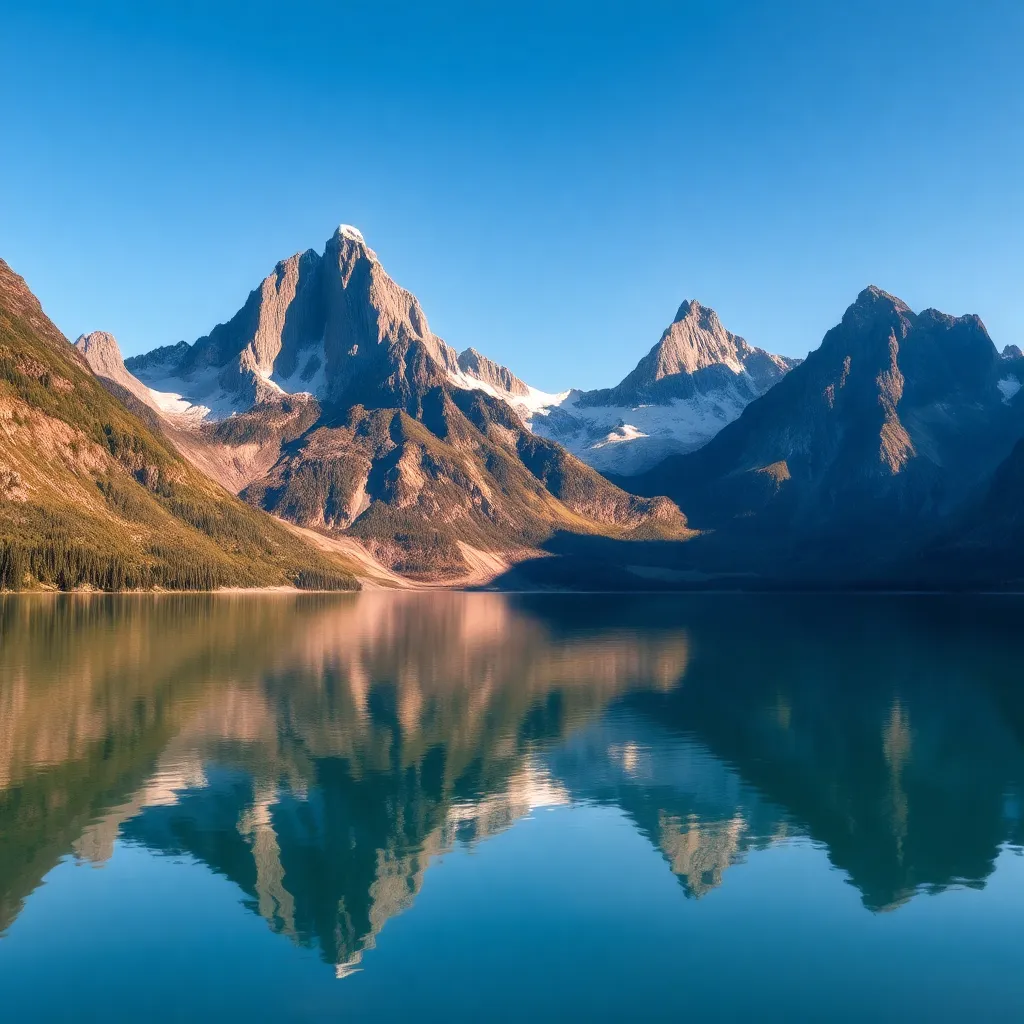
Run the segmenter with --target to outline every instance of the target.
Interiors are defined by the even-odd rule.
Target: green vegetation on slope
[[[348,564],[315,549],[259,511],[239,501],[185,462],[162,438],[109,394],[45,315],[21,279],[0,260],[0,590],[42,585],[64,589],[87,587],[109,590],[147,588],[202,589],[288,585],[319,589],[351,589],[359,586]]]

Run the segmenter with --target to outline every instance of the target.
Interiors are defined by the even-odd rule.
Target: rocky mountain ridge
[[[559,442],[599,470],[626,478],[650,468],[667,455],[697,450],[800,361],[775,355],[753,346],[724,328],[714,310],[687,299],[657,343],[616,387],[552,396],[546,404],[535,405],[527,421],[535,432]]]
[[[398,577],[451,584],[496,577],[530,586],[538,570],[547,585],[826,585],[920,585],[1024,577],[1011,553],[1018,535],[1016,505],[1024,428],[1024,356],[1013,344],[997,351],[980,318],[913,309],[874,285],[864,289],[805,361],[771,355],[725,329],[715,312],[692,299],[684,302],[659,341],[614,389],[546,395],[474,348],[459,353],[433,332],[417,299],[390,278],[357,229],[342,225],[320,254],[310,250],[280,262],[231,319],[191,345],[180,343],[123,362],[113,337],[101,332],[81,337],[75,346],[112,393],[172,442],[193,464],[253,505],[335,542],[345,541]]]
[[[797,362],[765,352],[724,329],[714,311],[692,300],[684,302],[660,340],[621,383],[612,388],[551,394],[529,386],[513,372],[471,347],[459,354],[431,331],[417,298],[387,277],[378,257],[355,228],[342,224],[329,241],[322,256],[311,249],[280,262],[232,319],[190,345],[183,342],[128,359],[125,367],[154,392],[151,403],[162,412],[200,421],[220,420],[289,394],[307,393],[337,406],[398,407],[417,415],[416,396],[433,385],[483,391],[512,405],[526,429],[560,444],[597,470],[630,474],[646,469],[668,453],[698,448]]]
[[[169,347],[123,363],[128,382],[105,346],[94,345],[96,371],[141,399],[167,424],[167,434],[187,457],[249,502],[301,526],[354,537],[392,570],[423,579],[456,581],[468,572],[467,549],[515,559],[558,531],[637,536],[686,536],[685,520],[671,502],[660,498],[639,498],[615,486],[557,444],[529,432],[516,408],[501,398],[531,391],[508,371],[470,349],[460,355],[432,332],[417,299],[390,278],[356,229],[342,225],[327,243],[323,257],[309,251],[278,264],[232,319],[192,345]]]
[[[773,573],[827,579],[887,577],[889,563],[950,528],[961,510],[983,492],[1024,431],[1024,405],[1017,396],[1024,376],[1024,361],[1011,352],[1000,355],[978,316],[955,317],[930,309],[915,313],[899,299],[873,286],[863,290],[817,350],[698,452],[670,458],[634,483],[641,493],[668,493],[681,502],[695,527],[709,532],[705,545],[718,547],[720,561]]]

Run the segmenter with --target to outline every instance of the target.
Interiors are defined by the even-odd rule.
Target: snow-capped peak
[[[357,228],[348,224],[342,224],[337,228],[336,235],[343,237],[365,244],[365,240],[361,231]]]

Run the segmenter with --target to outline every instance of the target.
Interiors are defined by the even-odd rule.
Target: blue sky
[[[980,313],[998,345],[1024,340],[1024,5],[1014,0],[975,3],[613,2],[428,3],[102,2],[1,3],[0,254],[26,277],[64,333],[110,329],[128,353],[200,335],[230,316],[280,257],[323,244],[339,221],[359,226],[392,276],[419,296],[434,330],[459,348],[474,345],[542,388],[610,386],[655,342],[682,299],[693,296],[718,310],[726,326],[759,345],[791,355],[813,349],[863,285],[874,282],[919,307]]]

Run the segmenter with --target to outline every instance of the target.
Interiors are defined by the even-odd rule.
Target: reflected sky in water
[[[0,598],[0,991],[11,1019],[311,1019],[593,1018],[822,1019],[979,1019],[1024,1013],[1024,965],[1017,938],[1024,908],[1024,696],[1018,623],[1024,602],[1014,598],[419,594]]]

